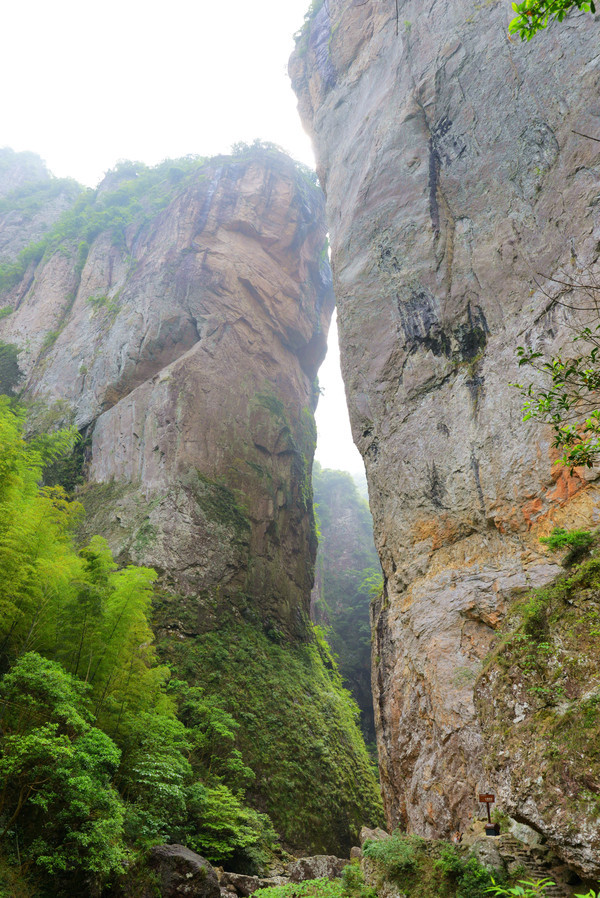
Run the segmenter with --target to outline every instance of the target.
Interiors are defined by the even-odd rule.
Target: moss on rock
[[[544,833],[559,855],[588,875],[598,875],[600,850],[600,602],[600,555],[595,556],[569,575],[562,576],[549,588],[533,591],[514,607],[505,624],[505,633],[485,665],[475,689],[476,706],[486,740],[487,754],[486,761],[492,783],[499,783],[506,811]]]
[[[207,695],[213,695],[240,724],[238,746],[246,763],[257,777],[247,796],[260,811],[267,811],[287,845],[315,852],[347,854],[364,823],[374,825],[382,822],[382,807],[378,786],[357,724],[358,708],[344,687],[326,643],[318,632],[309,643],[290,644],[274,623],[247,620],[249,610],[223,617],[217,630],[192,639],[164,637],[160,646],[161,654],[189,681],[202,685]]]

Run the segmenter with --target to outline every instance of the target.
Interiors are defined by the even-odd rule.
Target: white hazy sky
[[[91,187],[121,158],[151,163],[188,154],[211,155],[229,151],[232,142],[260,139],[277,143],[296,158],[314,167],[311,143],[301,127],[286,70],[294,33],[300,28],[310,0],[172,0],[168,3],[144,0],[103,0],[102,5],[73,0],[30,0],[26,3],[5,3],[2,13],[3,48],[0,57],[0,83],[4,84],[0,130],[0,145],[39,153],[55,176],[70,176]],[[320,372],[322,395],[317,415],[319,434],[317,457],[324,466],[361,471],[363,463],[351,440],[333,330],[329,355]]]

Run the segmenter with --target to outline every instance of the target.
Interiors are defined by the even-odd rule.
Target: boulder
[[[226,894],[232,895],[237,895],[241,898],[247,898],[259,889],[283,885],[287,882],[287,877],[279,876],[274,876],[267,878],[260,877],[228,872],[222,872],[219,877],[219,881],[222,896]]]
[[[158,846],[151,850],[149,860],[149,867],[159,875],[160,898],[220,898],[220,888],[216,873],[208,861],[184,846],[175,844]]]
[[[390,835],[382,829],[378,827],[372,829],[365,826],[361,828],[360,837],[361,849],[367,841],[380,840],[390,838]]]
[[[340,876],[344,867],[349,864],[349,860],[327,855],[318,855],[316,856],[303,858],[299,859],[288,866],[288,874],[291,882],[301,882],[305,880],[324,878],[332,879]]]

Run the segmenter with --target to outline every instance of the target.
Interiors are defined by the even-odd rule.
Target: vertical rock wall
[[[576,314],[562,303],[573,297],[568,287],[545,281],[543,275],[585,279],[596,266],[600,244],[600,144],[572,132],[600,137],[598,18],[576,14],[527,45],[508,41],[509,3],[465,0],[328,0],[314,5],[289,66],[303,121],[314,138],[320,176],[326,192],[343,369],[354,436],[366,464],[377,545],[385,576],[384,594],[374,610],[374,685],[381,774],[389,824],[437,837],[462,828],[477,809],[476,790],[495,787],[482,773],[484,746],[473,703],[473,683],[507,607],[516,594],[552,578],[558,570],[541,548],[537,538],[555,524],[587,526],[598,522],[597,474],[555,470],[548,432],[521,423],[520,396],[509,384],[523,376],[516,366],[516,346],[526,344],[552,353],[568,342]]]
[[[83,210],[78,232],[50,247],[2,300],[15,310],[0,322],[0,338],[19,347],[26,394],[56,407],[64,420],[72,419],[85,436],[83,472],[88,483],[80,496],[88,511],[86,529],[105,535],[119,559],[156,566],[171,591],[192,598],[196,629],[213,625],[215,603],[226,605],[240,594],[251,597],[262,619],[297,637],[305,633],[315,547],[310,484],[314,434],[315,377],[326,348],[326,334],[333,303],[320,192],[283,154],[259,150],[239,159],[226,158],[197,165],[193,171],[165,168],[148,187],[138,215],[119,229],[111,216],[141,175],[126,170],[109,176]],[[94,228],[82,253],[80,241]]]
[[[28,245],[26,215],[16,222],[10,211],[24,206],[23,188],[13,182],[6,200],[8,218],[0,219],[0,248],[4,223],[17,224],[0,268],[0,348],[12,362],[16,346],[33,427],[41,428],[74,421],[83,436],[74,457],[46,472],[46,478],[75,489],[87,512],[80,536],[104,535],[119,562],[151,565],[160,573],[154,620],[159,653],[177,675],[203,688],[207,698],[231,713],[238,723],[237,745],[254,776],[247,799],[270,816],[285,843],[316,852],[348,852],[365,820],[375,825],[381,820],[381,801],[352,703],[342,686],[326,645],[314,636],[308,617],[317,539],[312,510],[311,469],[316,436],[313,413],[318,393],[316,374],[325,352],[333,295],[325,238],[324,201],[313,174],[272,147],[252,148],[235,157],[174,160],[152,169],[125,163],[107,176],[97,191],[83,191],[65,213],[33,228],[39,246]],[[44,209],[45,181],[40,180],[35,193]]]

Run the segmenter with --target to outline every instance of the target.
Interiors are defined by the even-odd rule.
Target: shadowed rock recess
[[[350,846],[365,815],[378,818],[379,798],[349,702],[332,682],[325,648],[315,644],[308,618],[316,540],[312,508],[311,471],[315,440],[316,373],[326,351],[326,336],[334,303],[326,247],[323,198],[310,173],[273,148],[251,148],[234,157],[175,160],[151,169],[125,162],[107,176],[96,191],[85,191],[35,235],[35,246],[13,233],[14,251],[3,256],[0,341],[18,346],[24,397],[39,401],[37,426],[74,421],[83,437],[74,457],[53,477],[76,491],[87,512],[81,536],[104,535],[119,562],[151,565],[159,572],[160,593],[155,621],[160,651],[180,675],[206,687],[241,721],[239,745],[257,777],[250,793],[292,844],[337,851]],[[325,784],[343,781],[338,805],[324,808],[323,788],[309,763],[299,768],[303,748],[310,753],[314,741],[325,756],[320,764]],[[34,175],[30,193],[38,195],[37,220],[47,205],[43,175]],[[23,207],[22,189],[7,196],[5,206]],[[293,669],[278,691],[275,684],[279,670]],[[21,216],[24,234],[32,216]]]
[[[519,593],[555,578],[558,569],[537,541],[554,524],[589,527],[598,521],[597,472],[568,472],[554,467],[548,431],[521,423],[521,398],[509,384],[520,379],[515,349],[523,344],[553,353],[569,342],[574,313],[556,301],[570,292],[559,284],[539,289],[540,273],[569,281],[597,265],[600,232],[599,145],[572,132],[600,135],[598,20],[577,14],[525,46],[507,41],[510,3],[451,0],[430,4],[388,0],[317,0],[297,41],[290,72],[304,123],[314,139],[320,178],[326,192],[343,369],[354,437],[366,464],[377,545],[385,577],[383,594],[373,611],[374,687],[381,776],[388,822],[434,838],[462,828],[477,811],[477,790],[501,787],[512,808],[560,847],[560,825],[550,826],[551,807],[520,795],[516,779],[482,772],[485,746],[473,701],[473,685],[508,608]],[[568,823],[584,838],[585,820]]]

